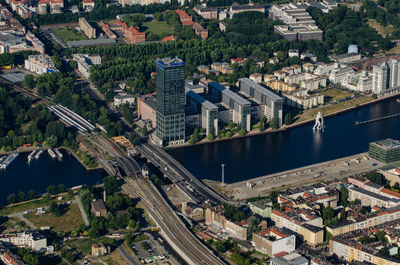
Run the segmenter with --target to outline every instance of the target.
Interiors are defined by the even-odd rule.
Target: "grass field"
[[[72,203],[64,214],[58,217],[51,213],[47,213],[42,215],[35,215],[33,212],[24,216],[39,227],[42,226],[50,226],[52,230],[57,232],[66,231],[72,231],[78,228],[80,224],[84,224],[81,214],[77,205]]]
[[[381,36],[385,37],[391,33],[393,32],[394,28],[392,25],[384,26],[383,26],[376,21],[377,20],[372,19],[368,19],[368,25],[372,28],[376,30]]]
[[[167,36],[173,34],[173,28],[170,26],[165,22],[145,22],[144,21],[143,26],[147,28],[145,32],[147,33],[151,32],[153,34],[160,36]]]
[[[337,101],[343,99],[344,99],[353,95],[353,94],[347,91],[342,90],[337,88],[333,88],[322,92],[320,93],[322,94],[326,97],[327,97],[329,101]]]
[[[108,264],[113,265],[129,265],[130,263],[125,260],[125,259],[120,253],[118,249],[116,249],[111,253],[112,254],[101,258],[101,260],[102,260]]]
[[[66,43],[69,41],[80,40],[85,40],[87,39],[85,35],[82,33],[71,28],[57,28],[53,29],[54,33],[59,37]]]

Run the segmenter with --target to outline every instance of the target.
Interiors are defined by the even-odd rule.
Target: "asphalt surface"
[[[120,245],[118,248],[118,249],[127,262],[128,262],[133,265],[139,265],[139,264],[135,259],[135,258],[130,255],[123,246],[124,245]]]

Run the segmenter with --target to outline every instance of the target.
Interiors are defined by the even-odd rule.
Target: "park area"
[[[170,35],[174,33],[173,28],[165,22],[157,21],[153,21],[155,22],[144,22],[143,24],[143,28],[145,28],[145,30],[146,34],[150,33],[154,35],[158,35],[158,36],[162,37]]]
[[[31,213],[24,215],[24,216],[38,227],[45,226],[50,226],[52,230],[57,232],[77,230],[80,225],[84,224],[81,214],[77,205],[71,203],[62,215],[58,216],[52,213],[47,213],[39,215],[35,215],[35,213]]]
[[[85,35],[82,33],[76,30],[71,27],[67,27],[65,28],[56,28],[52,29],[55,34],[66,43],[70,41],[81,40],[85,40],[87,39]]]

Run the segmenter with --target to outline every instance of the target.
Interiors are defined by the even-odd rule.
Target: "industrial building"
[[[382,162],[387,163],[395,162],[400,160],[400,141],[388,138],[388,139],[378,141],[370,143],[369,146],[369,151],[368,153],[370,157]]]
[[[178,58],[165,58],[156,60],[156,135],[160,145],[172,145],[184,143],[185,139],[185,74],[185,65],[184,61]]]
[[[283,99],[271,91],[265,88],[253,81],[248,78],[240,78],[238,81],[239,88],[241,92],[254,99],[257,103],[261,105],[262,111],[262,115],[266,116],[269,121],[277,121],[278,127],[282,126],[283,118]]]

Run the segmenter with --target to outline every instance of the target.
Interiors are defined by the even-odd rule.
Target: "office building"
[[[372,70],[372,92],[375,94],[379,94],[383,93],[386,89],[388,84],[387,75],[387,66],[385,62],[382,62],[376,65],[373,65]]]
[[[368,153],[370,157],[382,162],[387,163],[395,162],[400,160],[400,141],[388,138],[388,139],[378,141],[370,143],[369,146],[369,151]]]
[[[218,131],[218,107],[198,94],[194,92],[191,88],[191,86],[187,84],[185,87],[186,101],[186,112],[185,110],[187,116],[192,114],[199,115],[198,123],[196,127],[203,127],[206,131],[206,135],[212,134],[217,137]]]
[[[210,96],[214,102],[220,102],[227,108],[232,110],[233,114],[232,121],[240,126],[238,127],[247,131],[251,131],[251,102],[250,102],[227,88],[216,82],[209,82],[208,85],[208,92]]]
[[[294,253],[288,254],[281,257],[275,257],[270,260],[270,265],[308,265],[309,263],[309,262],[306,258],[299,254],[295,252]]]
[[[308,6],[304,4],[297,3],[288,3],[290,4],[272,5],[268,15],[274,20],[279,20],[283,21],[286,25],[278,25],[274,26],[274,31],[279,34],[283,36],[286,40],[292,41],[314,39],[321,41],[323,40],[323,31],[319,29],[312,17],[311,17],[307,11]]]
[[[171,145],[184,143],[185,139],[185,78],[184,74],[185,68],[185,64],[180,58],[165,58],[156,60],[156,134],[160,145]]]
[[[230,8],[230,14],[232,18],[235,14],[237,14],[242,12],[246,12],[253,11],[265,13],[265,6],[261,5],[253,4],[255,3],[250,2],[250,4],[246,4],[240,5],[240,4],[236,2],[232,4],[232,5]]]
[[[154,129],[156,126],[156,98],[155,94],[147,94],[149,95],[138,96],[137,99],[137,106],[138,116],[141,120],[146,121],[151,121],[151,127]]]
[[[265,88],[251,80],[247,78],[240,78],[238,81],[240,91],[249,96],[255,99],[255,101],[261,105],[263,114],[270,121],[274,120],[277,121],[278,127],[282,126],[283,118],[283,99],[271,91]]]

